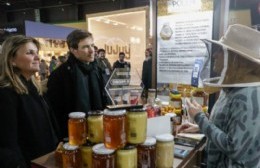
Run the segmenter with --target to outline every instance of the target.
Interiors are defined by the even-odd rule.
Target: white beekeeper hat
[[[211,47],[211,49],[215,48],[221,48],[223,59],[223,66],[220,72],[217,77],[208,79],[204,79],[201,77],[203,81],[204,85],[212,86],[217,87],[235,87],[260,86],[260,77],[257,73],[260,69],[260,52],[260,33],[256,30],[246,26],[238,24],[230,26],[223,37],[218,41],[206,39],[207,40],[203,40],[206,44],[209,43]],[[214,66],[219,66],[219,63],[214,62]]]

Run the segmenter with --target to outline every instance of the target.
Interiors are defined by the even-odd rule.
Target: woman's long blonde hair
[[[18,94],[28,94],[28,90],[26,86],[24,85],[19,76],[21,75],[20,70],[12,65],[12,58],[14,58],[18,49],[27,43],[31,42],[35,44],[38,50],[40,49],[40,43],[35,39],[31,37],[27,37],[23,35],[15,35],[6,39],[3,43],[2,47],[2,51],[0,54],[0,87],[10,87],[14,89]],[[31,79],[34,85],[37,89],[40,94],[42,94],[40,83],[36,80],[34,76],[32,76]]]

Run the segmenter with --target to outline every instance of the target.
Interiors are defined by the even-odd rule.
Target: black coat
[[[54,70],[50,76],[47,85],[48,89],[46,95],[51,106],[54,112],[59,126],[61,131],[61,135],[59,136],[60,140],[63,138],[68,137],[68,114],[71,112],[79,111],[87,113],[89,112],[77,107],[77,101],[81,99],[77,94],[75,90],[76,84],[75,80],[75,76],[76,66],[74,61],[71,61],[70,57],[75,57],[72,55],[70,55],[69,59],[55,70]],[[91,63],[95,69],[90,72],[92,76],[94,76],[95,83],[98,83],[93,87],[100,90],[101,95],[97,95],[90,90],[87,90],[89,97],[94,104],[90,105],[92,106],[87,108],[90,110],[103,110],[106,104],[106,99],[101,71],[98,67],[96,61]],[[95,99],[98,97],[102,97],[102,100],[97,100],[102,102],[102,107],[99,106],[95,107]]]
[[[152,60],[151,58],[147,60],[146,59],[143,63],[142,76],[142,81],[144,85],[144,87],[146,90],[152,87]]]
[[[16,93],[13,89],[9,88],[0,88],[0,105],[1,111],[0,132],[1,136],[0,141],[0,168],[16,168],[20,166],[20,168],[29,167],[30,161],[36,158],[55,150],[58,141],[54,131],[51,117],[48,111],[47,105],[41,96],[37,92],[36,88],[32,85],[31,81],[26,83],[29,91],[28,95],[25,94],[21,95]]]

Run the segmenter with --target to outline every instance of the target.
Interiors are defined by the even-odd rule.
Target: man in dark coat
[[[152,53],[151,49],[146,49],[145,54],[146,58],[143,63],[142,76],[142,80],[144,87],[144,91],[143,96],[147,98],[147,93],[148,89],[152,87]]]
[[[47,86],[48,87],[47,94],[48,100],[52,107],[57,118],[57,120],[61,129],[61,134],[60,138],[64,138],[68,136],[68,113],[78,111],[85,112],[87,116],[89,111],[96,110],[103,110],[106,104],[105,99],[106,101],[101,70],[98,68],[96,60],[94,58],[94,49],[93,38],[91,33],[80,30],[75,30],[69,34],[67,38],[67,42],[69,49],[70,53],[67,61],[61,65],[53,72],[49,78]]]
[[[124,52],[120,52],[119,55],[119,59],[115,62],[114,62],[113,66],[113,70],[116,68],[129,68],[130,71],[131,66],[130,62],[127,62],[123,59],[125,59],[125,53]]]

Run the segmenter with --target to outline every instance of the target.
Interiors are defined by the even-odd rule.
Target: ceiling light
[[[12,5],[8,2],[6,2],[6,5],[8,6]]]

